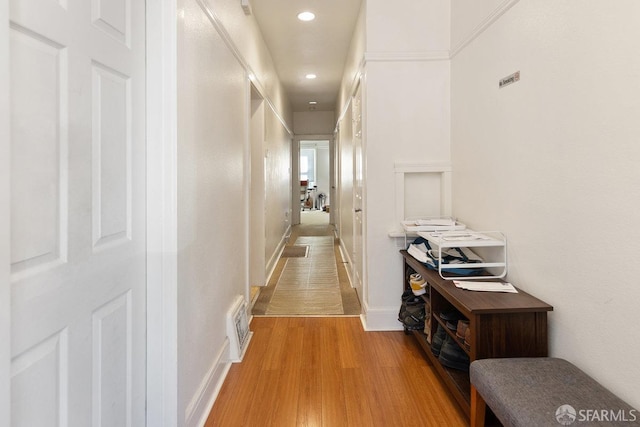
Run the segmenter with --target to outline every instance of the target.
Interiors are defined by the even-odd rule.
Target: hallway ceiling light
[[[310,96],[317,97],[319,109],[333,110],[336,105],[339,91],[345,69],[345,63],[358,21],[363,0],[249,0],[257,24],[270,53],[278,75],[288,97],[293,111],[307,111]],[[315,19],[309,22],[299,21],[296,16],[305,10],[315,13]],[[309,72],[315,72],[318,76],[316,80],[308,81],[303,76]],[[314,95],[309,95],[309,86],[314,86]],[[322,69],[316,68],[316,60]],[[314,66],[314,71],[305,68]],[[208,1],[204,3],[221,3]]]
[[[309,101],[309,104],[312,105],[317,105],[317,101]]]
[[[299,20],[304,21],[311,21],[315,19],[315,14],[311,12],[307,11],[306,11],[299,13],[297,16]]]
[[[316,74],[314,74],[310,73],[311,74],[307,74],[305,77],[305,78],[310,79],[315,79],[317,77]]]

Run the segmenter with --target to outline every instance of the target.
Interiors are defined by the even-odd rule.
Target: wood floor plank
[[[346,420],[348,426],[372,426],[376,424],[372,416],[371,407],[374,402],[370,397],[369,393],[363,393],[366,389],[366,382],[365,373],[362,368],[346,368],[342,370],[342,381],[345,394]]]
[[[280,398],[276,393],[276,386],[280,373],[278,370],[266,370],[262,369],[253,386],[255,390],[255,397],[249,401],[243,402],[246,408],[244,416],[237,421],[243,421],[238,425],[249,426],[258,426],[269,425],[268,420],[272,419],[275,407],[277,402]],[[220,425],[230,426],[234,425],[231,420],[225,420],[225,424]]]
[[[274,370],[279,369],[283,355],[286,350],[286,341],[285,341],[288,330],[287,330],[290,319],[288,318],[274,318],[274,325],[270,340],[267,347],[263,349],[262,357],[261,357],[263,369]]]
[[[254,399],[256,391],[255,384],[262,368],[261,356],[270,345],[273,326],[261,327],[259,322],[252,326],[254,334],[250,344],[251,351],[247,351],[242,364],[233,364],[230,369],[219,393],[223,397],[217,399],[205,426],[214,426],[225,425],[225,420],[241,420],[245,417],[247,410],[246,402],[250,402]]]
[[[305,322],[303,342],[304,342],[301,354],[303,369],[320,370],[321,354],[320,349],[322,344],[321,341],[320,328],[322,324],[322,318],[305,318]]]
[[[300,371],[300,388],[298,391],[298,407],[296,413],[297,426],[306,427],[313,427],[322,426],[322,374],[320,369],[309,368],[303,367]]]
[[[288,324],[285,338],[284,351],[281,356],[277,370],[279,371],[278,379],[273,391],[277,398],[275,402],[269,425],[280,426],[296,426],[296,417],[298,405],[299,393],[301,386],[300,372],[302,364],[301,355],[303,344],[304,332],[303,328],[296,326],[297,322],[293,321]]]
[[[321,394],[322,426],[336,426],[343,425],[346,418],[347,420],[347,414],[345,402],[345,392],[342,380],[342,372],[337,366],[323,366],[321,380]]]
[[[354,321],[348,322],[340,322],[336,324],[336,328],[337,340],[336,345],[339,349],[340,361],[341,368],[356,368],[361,367],[363,363],[367,363],[365,353],[366,347],[360,338],[362,334],[362,326],[359,319],[351,319]],[[353,330],[355,328],[360,330]]]
[[[250,326],[254,334],[242,363],[233,364],[216,400],[206,426],[306,426],[310,427],[359,426],[389,427],[394,426],[448,426],[455,427],[468,425],[468,421],[434,372],[414,339],[401,332],[364,332],[359,318],[340,317],[322,318],[254,318]]]
[[[272,426],[293,427],[297,426],[297,416],[299,403],[301,384],[300,369],[281,369],[272,394],[278,397],[275,400],[272,414],[267,424]]]

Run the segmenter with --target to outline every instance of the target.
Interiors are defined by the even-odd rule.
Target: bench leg
[[[484,400],[473,385],[471,387],[471,397],[470,420],[470,427],[484,427],[485,419],[486,408],[486,404]]]

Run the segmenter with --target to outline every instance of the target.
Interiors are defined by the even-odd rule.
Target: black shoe
[[[438,324],[436,331],[432,339],[431,348],[432,353],[437,357],[440,355],[442,346],[446,336],[447,336],[446,332],[442,326]]]
[[[445,339],[438,357],[439,361],[446,367],[463,371],[468,371],[470,362],[469,356],[464,351],[448,334]]]
[[[444,312],[440,313],[440,317],[446,324],[447,328],[453,331],[457,330],[457,325],[459,320],[465,319],[461,313],[457,311],[451,311],[449,312]]]
[[[424,329],[426,314],[425,305],[423,301],[421,304],[410,304],[408,303],[405,307],[404,316],[401,320],[406,330],[419,330]]]
[[[417,296],[415,296],[411,290],[406,290],[402,295],[401,301],[401,306],[398,315],[398,320],[404,324],[405,320],[408,316],[416,316],[421,317],[422,322],[424,322],[425,315],[424,310],[425,303],[423,299]],[[412,319],[411,324],[415,323]],[[422,311],[422,314],[419,313]]]

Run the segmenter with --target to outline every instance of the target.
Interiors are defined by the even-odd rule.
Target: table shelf
[[[421,274],[427,283],[427,291],[431,320],[428,332],[433,338],[438,325],[442,325],[447,332],[466,353],[471,361],[479,359],[501,357],[546,357],[548,353],[547,313],[553,310],[552,306],[519,289],[517,293],[476,292],[459,289],[452,282],[441,277],[435,270],[431,270],[411,256],[406,250],[402,250],[404,269],[403,273],[404,289],[409,289],[408,277],[415,273]],[[431,345],[423,331],[412,331],[425,353],[427,360],[432,364],[436,372],[466,414],[470,413],[470,384],[468,372],[445,367],[431,351]],[[446,327],[439,314],[450,310],[456,310],[468,321],[471,332],[469,348],[456,336],[455,332]],[[463,275],[457,279],[467,279]]]
[[[479,232],[467,229],[458,231],[440,231],[418,232],[417,234],[429,242],[437,256],[439,276],[447,280],[459,279],[459,276],[451,275],[452,270],[465,269],[492,269],[489,274],[465,276],[465,280],[505,278],[507,271],[507,240],[503,233],[495,231],[489,231]],[[484,260],[480,262],[442,263],[443,254],[447,249],[463,248],[486,249],[480,254]]]

